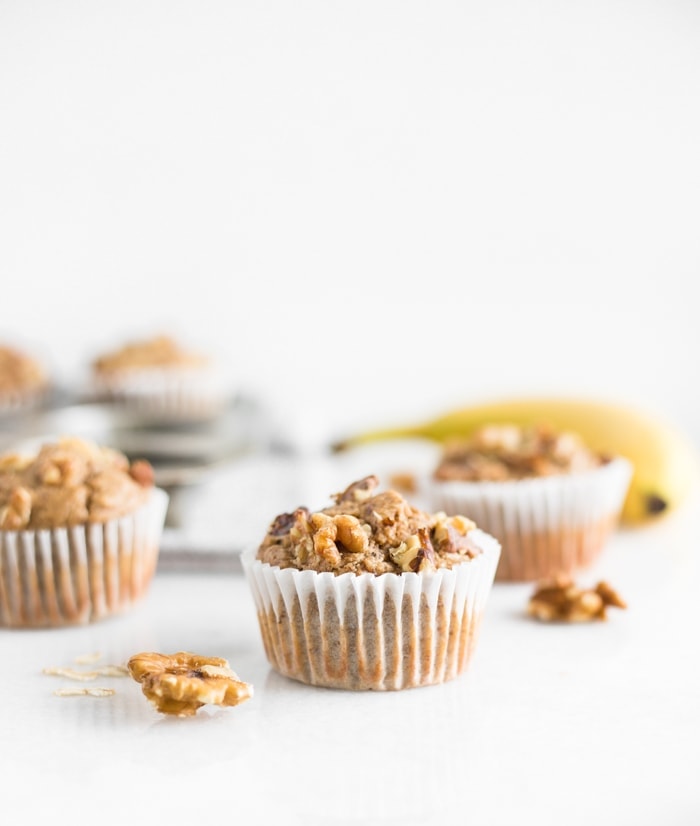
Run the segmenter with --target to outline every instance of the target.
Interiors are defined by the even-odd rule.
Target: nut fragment
[[[368,535],[363,528],[362,524],[356,517],[346,514],[339,514],[334,517],[337,535],[337,541],[346,550],[351,553],[361,553],[365,551],[368,545]]]
[[[418,557],[421,546],[420,539],[417,534],[411,536],[405,541],[395,548],[390,549],[389,553],[393,561],[400,566],[402,570],[407,572],[415,570],[415,561]]]
[[[188,652],[180,652],[170,655],[151,652],[144,652],[131,657],[128,663],[129,674],[141,685],[144,694],[159,712],[183,717],[193,716],[203,704],[235,706],[253,696],[253,686],[240,680],[235,672],[231,669],[227,660],[221,658],[205,657]]]
[[[540,583],[528,604],[528,614],[542,621],[569,622],[582,622],[607,619],[606,608],[611,606],[623,609],[627,607],[626,603],[609,584],[603,581],[599,582],[594,589],[586,589],[576,586],[572,580],[566,577],[559,577],[552,580]]]
[[[31,494],[25,487],[20,486],[13,489],[9,495],[6,506],[0,510],[0,529],[5,530],[21,530],[28,524],[31,512],[32,501]]]

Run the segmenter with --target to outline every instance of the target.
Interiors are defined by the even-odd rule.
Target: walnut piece
[[[389,551],[392,560],[406,572],[416,572],[435,569],[435,552],[427,528],[419,528],[417,534],[411,536],[397,547]]]
[[[7,505],[0,509],[0,529],[5,530],[19,530],[24,528],[28,523],[30,518],[32,505],[32,497],[30,492],[24,487],[19,486],[10,491],[7,500]]]
[[[152,652],[144,652],[132,656],[128,662],[129,673],[141,686],[144,694],[159,712],[184,717],[193,716],[202,705],[207,704],[235,706],[253,696],[253,686],[240,680],[236,673],[231,669],[227,660],[221,658],[205,657],[189,652],[180,652],[169,655]]]
[[[559,577],[549,581],[541,582],[531,597],[528,606],[528,614],[541,621],[568,622],[582,622],[608,619],[606,610],[609,606],[625,609],[627,604],[608,583],[601,581],[592,589],[579,588],[569,577]]]

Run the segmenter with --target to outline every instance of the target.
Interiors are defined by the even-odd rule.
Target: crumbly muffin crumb
[[[462,516],[449,516],[441,512],[431,514],[414,507],[394,490],[375,492],[379,484],[378,476],[370,475],[352,484],[342,492],[334,495],[334,504],[313,513],[307,507],[299,507],[292,513],[282,513],[274,519],[258,550],[257,557],[262,561],[281,568],[311,569],[320,572],[361,574],[365,572],[375,574],[431,571],[440,568],[450,568],[482,552],[471,533],[476,526],[472,521]]]
[[[452,439],[445,444],[438,464],[433,473],[434,479],[441,481],[500,481],[557,475],[582,471],[597,468],[609,460],[589,449],[578,435],[572,432],[557,432],[547,425],[527,426],[493,424],[480,428],[468,439]]]
[[[8,453],[0,457],[0,530],[42,529],[69,526],[90,522],[104,522],[132,512],[146,502],[154,482],[153,472],[149,463],[143,460],[130,463],[126,456],[118,451],[76,438],[64,438],[52,443],[44,444],[34,457]]]

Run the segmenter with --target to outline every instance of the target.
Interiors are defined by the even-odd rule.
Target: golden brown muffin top
[[[47,375],[41,364],[33,358],[10,346],[0,345],[0,392],[11,393],[42,388],[47,382]]]
[[[93,361],[93,369],[100,373],[107,373],[158,368],[189,368],[205,366],[209,361],[205,356],[189,351],[171,337],[163,335],[141,340],[129,342],[117,350],[103,354]]]
[[[44,444],[35,456],[24,456],[14,453],[6,453],[0,456],[0,530],[40,529],[72,526],[89,522],[102,523],[135,511],[148,500],[153,486],[153,469],[147,461],[141,460],[130,463],[126,456],[118,451],[76,438],[64,438],[52,443]]]
[[[450,568],[482,552],[470,533],[476,525],[466,517],[426,513],[412,506],[395,490],[375,493],[380,480],[372,475],[350,485],[346,490],[333,496],[334,504],[319,511],[311,512],[305,507],[277,516],[271,524],[257,552],[257,559],[282,568],[307,569],[335,574],[368,572],[374,574],[433,571],[439,568]]]
[[[607,459],[590,450],[579,436],[572,432],[557,432],[545,425],[527,426],[493,424],[479,428],[469,439],[453,439],[444,444],[442,455],[432,477],[439,481],[505,481],[536,477],[543,477],[577,472],[592,469],[606,463]]]

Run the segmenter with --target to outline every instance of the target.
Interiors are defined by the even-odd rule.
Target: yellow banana
[[[685,498],[700,475],[700,466],[696,449],[690,441],[670,424],[654,414],[614,402],[577,398],[535,397],[500,400],[468,406],[444,414],[432,420],[410,425],[361,432],[336,444],[333,448],[340,450],[367,443],[400,438],[423,438],[439,442],[455,436],[468,436],[477,428],[487,423],[547,424],[556,429],[574,431],[594,450],[604,454],[624,456],[633,464],[633,475],[621,516],[624,522],[632,524],[642,523],[674,510]]]

